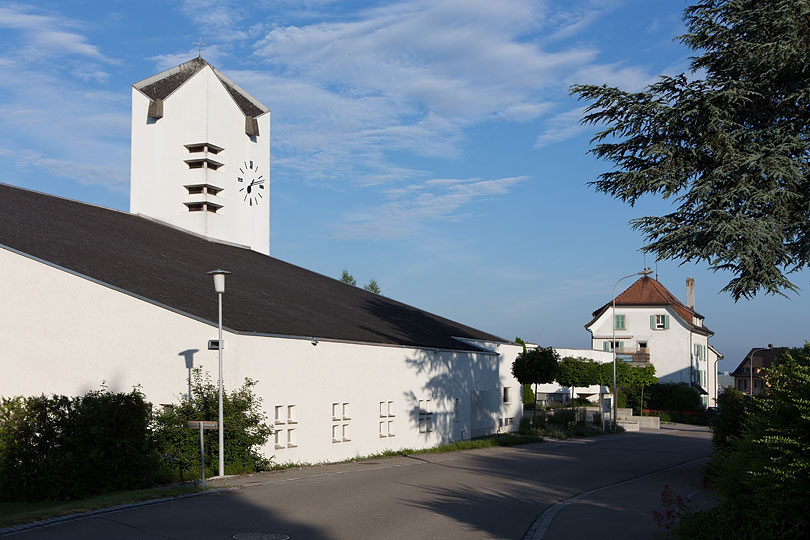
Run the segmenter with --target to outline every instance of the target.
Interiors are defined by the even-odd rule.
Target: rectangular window
[[[654,330],[664,330],[669,329],[670,325],[670,319],[669,315],[650,315],[650,328]]]
[[[274,416],[275,424],[283,424],[285,423],[284,414],[283,415],[284,410],[284,406],[282,405],[277,405],[279,406],[275,406],[275,412]]]
[[[395,417],[394,401],[388,401],[388,416],[390,417]]]
[[[349,407],[349,403],[343,403],[342,406],[342,419],[345,420],[350,420]]]
[[[389,420],[387,424],[388,424],[388,435],[389,437],[393,437],[395,435],[393,425],[394,425],[394,421]]]
[[[382,417],[387,417],[388,413],[387,412],[388,410],[386,401],[382,401],[380,402],[379,403],[379,416]]]
[[[350,425],[348,424],[343,424],[342,427],[342,440],[343,442],[347,442],[351,440],[350,437]]]
[[[340,403],[332,403],[332,419],[335,420],[339,420],[343,418],[340,414]]]
[[[503,390],[503,402],[506,403],[510,403],[511,401],[511,391],[510,387],[504,387]]]
[[[340,430],[341,426],[338,424],[332,426],[332,441],[333,443],[337,443],[341,442],[340,435]]]
[[[615,315],[615,329],[618,330],[624,330],[626,329],[625,324],[625,315]]]
[[[274,445],[276,449],[279,449],[284,448],[283,441],[283,434],[284,430],[278,429],[274,431]]]
[[[296,436],[295,429],[288,429],[287,432],[287,446],[288,448],[295,447],[297,446],[296,441]]]
[[[293,424],[297,423],[295,410],[296,406],[294,405],[288,405],[287,408],[287,422],[291,424]]]
[[[748,382],[744,379],[739,379],[738,383],[739,383],[738,389],[741,390],[746,390],[747,388],[746,383]]]
[[[418,423],[420,433],[427,433],[432,431],[432,414],[430,411],[430,400],[419,400]]]

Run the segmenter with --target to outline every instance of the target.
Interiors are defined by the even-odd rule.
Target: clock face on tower
[[[251,206],[258,205],[262,199],[265,188],[265,180],[262,174],[259,174],[258,163],[254,168],[254,162],[252,160],[244,162],[242,167],[239,168],[240,174],[237,179],[240,185],[239,192],[243,197],[243,201],[248,203]]]

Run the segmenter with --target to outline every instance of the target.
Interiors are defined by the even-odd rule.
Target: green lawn
[[[183,485],[110,493],[89,498],[72,501],[16,502],[0,502],[0,528],[7,527],[54,517],[124,504],[147,500],[180,495],[199,491],[203,488],[188,484]]]

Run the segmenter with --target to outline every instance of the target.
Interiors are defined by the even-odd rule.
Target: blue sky
[[[605,83],[636,91],[662,75],[686,71],[690,52],[672,39],[683,31],[683,1],[615,0],[571,1],[412,0],[400,2],[264,1],[43,1],[0,3],[0,153],[3,163],[0,181],[121,210],[129,210],[130,84],[196,56],[198,36],[205,42],[201,55],[272,110],[271,255],[336,278],[346,267],[361,284],[376,278],[385,295],[508,338],[520,337],[547,345],[587,348],[591,339],[584,327],[593,311],[609,300],[616,279],[643,269],[642,237],[626,224],[634,217],[667,211],[669,203],[649,197],[632,208],[595,192],[586,184],[609,167],[586,154],[592,129],[579,126],[582,105],[567,94],[571,83]],[[810,337],[806,321],[810,308],[810,271],[792,275],[802,294],[736,302],[719,291],[733,276],[709,271],[705,264],[680,266],[678,260],[657,263],[659,281],[684,300],[686,276],[696,278],[696,306],[716,335],[710,342],[727,356],[720,369],[733,369],[750,348],[773,344],[798,346]]]

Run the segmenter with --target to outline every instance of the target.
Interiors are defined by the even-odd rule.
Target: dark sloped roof
[[[194,75],[210,63],[199,57],[132,85],[153,100],[162,100],[166,98]],[[214,72],[242,111],[247,117],[256,117],[269,111],[265,108],[261,107],[243,90],[212,66]]]
[[[409,346],[464,350],[476,350],[452,337],[507,342],[495,336],[247,249],[219,243],[134,215],[0,184],[0,244],[153,301],[212,322],[217,320],[217,302],[212,279],[206,272],[218,268],[229,270],[224,298],[224,326],[235,331],[310,337]]]
[[[739,365],[731,374],[737,376],[742,375],[749,376],[749,373],[743,371],[744,367],[749,366],[749,358],[750,358],[754,368],[770,368],[776,358],[786,350],[786,347],[771,347],[769,348],[752,348],[743,358]]]
[[[635,282],[623,292],[616,297],[615,302],[616,306],[671,306],[680,318],[696,332],[708,334],[714,333],[706,327],[693,324],[693,316],[703,319],[700,314],[681,303],[669,290],[656,280],[647,276],[643,276]],[[586,328],[590,327],[613,303],[609,302],[592,313],[592,320],[585,325]]]

